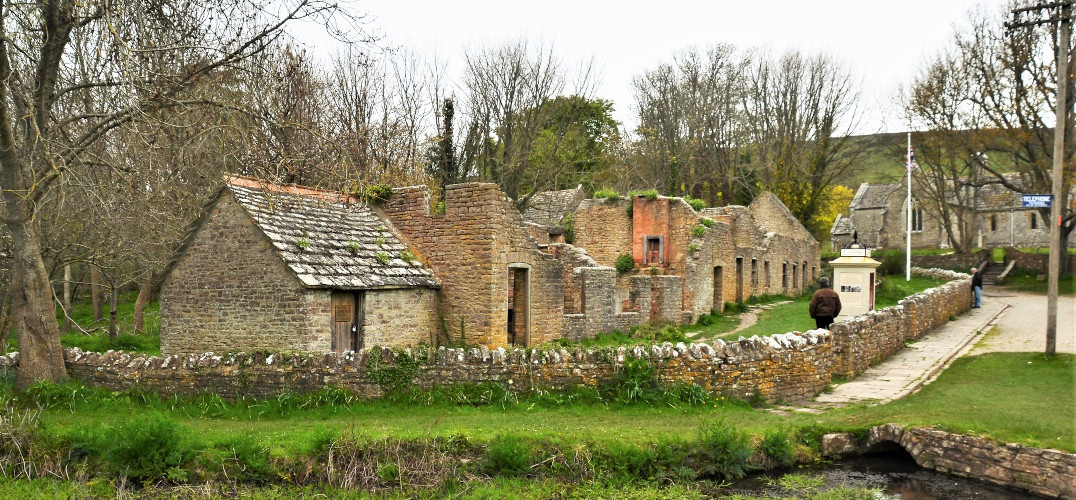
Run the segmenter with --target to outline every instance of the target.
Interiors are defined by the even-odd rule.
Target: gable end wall
[[[329,351],[330,292],[326,290],[306,290],[277,255],[270,242],[229,193],[218,201],[163,285],[161,295],[161,345],[163,354],[253,351]]]

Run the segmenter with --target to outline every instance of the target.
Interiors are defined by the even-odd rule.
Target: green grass
[[[448,448],[453,453],[492,453],[489,447],[520,450],[536,462],[510,466],[533,472],[519,478],[494,474],[442,486],[439,494],[485,497],[546,497],[550,491],[568,492],[581,498],[600,497],[650,498],[661,492],[671,498],[696,498],[698,493],[721,494],[714,485],[662,474],[674,472],[650,469],[651,480],[629,475],[618,481],[574,480],[577,468],[556,466],[568,453],[587,458],[590,468],[613,462],[627,464],[648,455],[684,446],[716,423],[751,434],[756,449],[765,435],[790,431],[799,450],[816,450],[821,433],[839,431],[862,433],[869,427],[886,423],[931,427],[1025,445],[1076,452],[1076,437],[1071,418],[1076,410],[1076,355],[1061,355],[1051,358],[1029,353],[997,353],[959,359],[936,380],[914,395],[879,406],[857,405],[810,414],[776,414],[735,401],[714,399],[705,404],[622,404],[584,400],[553,407],[538,403],[549,399],[524,399],[508,404],[458,405],[441,398],[428,405],[387,401],[328,401],[292,395],[267,400],[227,403],[213,397],[162,400],[136,391],[113,392],[81,388],[76,384],[37,388],[32,398],[11,396],[9,380],[0,394],[0,401],[26,408],[42,407],[39,428],[60,439],[49,443],[74,442],[91,432],[112,435],[134,416],[156,411],[173,421],[205,457],[227,456],[232,443],[247,442],[256,449],[265,449],[276,465],[308,460],[336,436],[352,436],[361,443],[401,443],[400,452],[438,442],[461,442]],[[0,497],[63,497],[107,496],[115,482],[95,478],[86,483],[0,480]],[[251,495],[275,499],[304,494],[335,496],[341,492],[328,486],[276,486],[250,489]],[[810,477],[793,474],[776,481],[783,488],[797,491],[817,486]],[[409,497],[416,490],[395,488],[380,491],[390,498]],[[671,489],[655,489],[662,481],[672,481]],[[258,414],[261,407],[278,409]],[[384,453],[386,449],[374,447],[371,452]]]
[[[814,320],[809,317],[810,295],[805,294],[792,302],[759,312],[757,323],[741,331],[717,336],[724,341],[735,340],[742,336],[748,338],[758,334],[759,337],[796,331],[804,332],[815,328]],[[898,301],[921,291],[944,284],[944,281],[936,280],[919,276],[913,276],[911,281],[905,281],[903,277],[890,277],[882,278],[882,283],[876,290],[876,309],[897,305]],[[710,332],[719,334],[725,332]]]
[[[112,350],[151,355],[160,355],[160,323],[159,302],[148,302],[144,311],[145,332],[136,332],[133,327],[133,315],[136,292],[121,293],[117,305],[117,335],[114,341],[108,338],[108,309],[106,300],[103,319],[97,322],[93,320],[92,303],[83,301],[74,302],[68,312],[75,324],[70,331],[61,333],[61,345],[68,348],[76,347],[85,351],[104,352]],[[12,334],[6,347],[6,351],[17,351],[18,347],[16,336]],[[62,309],[57,306],[56,314],[59,325],[62,331],[66,321]]]
[[[894,422],[912,426],[931,426],[958,433],[988,437],[1000,443],[1014,442],[1029,446],[1052,448],[1072,452],[1076,451],[1076,428],[1073,424],[1073,417],[1076,413],[1076,356],[1064,353],[1051,358],[1039,353],[990,353],[958,359],[936,380],[916,393],[885,405],[856,407],[839,410],[826,421],[833,424],[845,423],[858,427]]]
[[[1038,277],[1043,274],[1037,271],[1030,271],[1014,268],[1002,283],[997,286],[1007,290],[1045,294],[1048,292],[1048,281],[1045,279],[1039,280]],[[1070,296],[1076,295],[1076,281],[1074,281],[1074,275],[1069,273],[1062,273],[1058,279],[1058,294]]]

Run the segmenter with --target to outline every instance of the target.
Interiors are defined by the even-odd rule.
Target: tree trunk
[[[144,319],[144,311],[146,306],[149,301],[152,290],[152,276],[148,275],[142,280],[134,307],[133,316],[133,327],[136,332],[145,332]]]
[[[103,306],[101,296],[99,292],[100,280],[100,271],[91,263],[90,268],[91,283],[90,290],[94,322],[100,322],[103,318]]]
[[[60,340],[59,329],[52,300],[52,288],[41,256],[40,236],[31,216],[28,202],[17,191],[4,185],[3,196],[7,210],[4,222],[12,241],[12,261],[11,304],[19,347],[19,361],[15,389],[20,391],[39,381],[63,382],[67,379]]]
[[[12,325],[12,317],[11,298],[10,289],[4,297],[2,304],[3,313],[0,316],[0,354],[6,353]]]
[[[116,286],[114,281],[110,280],[110,290],[109,301],[110,305],[109,316],[109,328],[108,332],[110,340],[115,340],[117,332],[117,314],[118,292],[118,287]]]
[[[69,263],[64,265],[63,298],[63,305],[65,312],[65,320],[64,331],[69,332],[72,326],[70,317],[72,293],[71,284],[72,277],[71,272],[71,266]]]

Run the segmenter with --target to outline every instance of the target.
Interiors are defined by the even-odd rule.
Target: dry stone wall
[[[904,347],[906,341],[918,338],[933,329],[949,321],[951,317],[968,310],[971,304],[970,275],[945,270],[913,268],[914,273],[937,279],[948,279],[947,283],[914,295],[902,301],[897,305],[851,317],[833,324],[830,329],[834,337],[834,375],[849,378],[859,375],[874,363],[883,360]]]
[[[192,353],[227,350],[236,345],[262,350],[297,350],[324,351],[330,349],[330,297],[328,291],[306,290],[278,256],[269,239],[255,227],[255,223],[229,193],[225,193],[204,224],[191,240],[184,259],[178,263],[162,286],[161,305],[162,351],[169,353]]]
[[[411,385],[424,388],[460,383],[498,382],[516,390],[548,389],[560,387],[595,386],[615,380],[624,361],[631,358],[648,360],[660,382],[696,384],[711,392],[746,398],[757,394],[769,401],[796,401],[810,398],[828,385],[832,346],[829,333],[821,329],[804,333],[791,333],[726,343],[719,340],[712,344],[675,344],[584,350],[489,349],[484,348],[393,351],[388,349],[316,355],[300,354],[287,355],[266,353],[219,355],[211,353],[157,357],[133,356],[122,352],[94,353],[68,348],[64,353],[68,373],[88,385],[116,390],[136,388],[167,394],[194,395],[204,393],[216,394],[226,399],[274,396],[283,392],[310,392],[329,385],[343,387],[367,398],[377,398],[383,393],[368,371],[372,357],[380,358],[380,366],[397,366],[396,357],[405,353],[418,360]],[[0,357],[0,369],[6,369],[17,363],[17,354]]]

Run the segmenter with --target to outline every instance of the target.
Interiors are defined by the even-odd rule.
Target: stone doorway
[[[529,311],[530,307],[529,300],[530,291],[529,282],[529,268],[523,267],[508,267],[508,298],[507,321],[507,341],[509,345],[515,345],[527,347],[529,343]]]
[[[724,303],[723,292],[723,266],[716,266],[713,270],[713,288],[712,309],[719,312],[723,310]]]
[[[340,353],[348,351],[358,351],[362,349],[362,316],[363,296],[362,292],[332,292],[331,301],[331,347],[334,352]]]
[[[741,303],[744,301],[744,259],[741,257],[736,257],[736,302]]]

